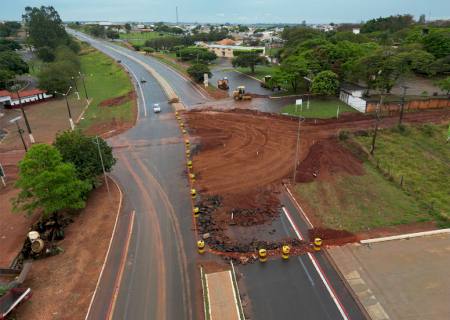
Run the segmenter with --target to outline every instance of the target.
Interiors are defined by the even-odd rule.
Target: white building
[[[16,92],[10,92],[6,90],[0,90],[0,102],[4,107],[9,108],[17,106],[21,103],[26,104],[36,103],[47,99],[52,97],[52,95],[48,95],[45,91],[37,89],[30,90],[20,91],[18,97]],[[19,95],[20,99],[20,103],[19,101]]]
[[[360,34],[360,28],[353,28],[352,30],[353,34]]]
[[[347,83],[341,85],[340,96],[340,100],[357,110],[363,113],[367,112],[366,111],[367,102],[363,97],[365,92],[367,88],[358,85]]]
[[[233,50],[246,51],[250,51],[257,50],[261,51],[261,55],[265,55],[265,47],[248,47],[246,46],[228,45],[210,44],[202,42],[201,42],[196,43],[197,46],[206,48],[210,51],[215,53],[218,57],[233,58],[234,58]]]

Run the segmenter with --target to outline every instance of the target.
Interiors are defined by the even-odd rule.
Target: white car
[[[159,104],[158,103],[154,103],[156,104],[153,104],[153,109],[154,113],[158,113],[161,112],[161,108]]]

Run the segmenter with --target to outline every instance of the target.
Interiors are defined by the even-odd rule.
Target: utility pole
[[[71,111],[68,100],[68,95],[72,88],[71,85],[68,90],[64,95],[64,93],[60,93],[56,91],[54,93],[56,94],[54,95],[59,94],[63,96],[64,96],[66,103],[67,108],[69,117],[69,121],[72,132],[75,128],[75,126],[72,118]]]
[[[405,84],[403,87],[402,85],[403,91],[401,103],[401,107],[400,112],[399,121],[398,125],[400,126],[402,123],[404,111],[404,107],[405,101],[406,92],[408,88]]]
[[[178,16],[178,8],[176,5],[176,25],[178,26],[179,21]]]
[[[110,191],[108,182],[106,172],[104,165],[103,159],[101,151],[99,142],[98,135],[96,137],[96,142],[98,149],[98,151],[101,163],[104,176],[104,178],[108,193],[108,195],[111,201]]]
[[[88,99],[88,94],[86,88],[84,77],[84,76],[80,71],[79,73],[80,77],[82,80],[83,85],[85,93],[86,100],[88,101],[89,97]]]
[[[24,118],[25,122],[27,128],[30,141],[33,145],[35,142],[35,140],[31,130],[30,124],[29,123],[24,109],[23,106],[20,95],[19,96],[19,91],[17,88],[16,93],[18,98],[21,111]]]
[[[0,162],[0,178],[4,187],[6,187],[6,180],[5,182],[6,175],[4,171],[3,167]]]
[[[305,121],[303,120],[305,119],[301,116],[299,116],[298,126],[297,135],[296,149],[294,162],[293,173],[293,185],[295,185],[296,177],[297,166],[299,150],[300,136],[300,132],[301,122]]]
[[[380,101],[376,111],[376,119],[374,133],[371,147],[370,154],[373,155],[375,149],[375,145],[378,131],[379,125],[380,120],[381,122],[381,114],[380,110],[382,107],[383,99],[383,95],[380,95]]]
[[[10,123],[15,123],[17,127],[18,132],[20,137],[25,150],[26,153],[28,150],[27,146],[23,137],[23,132],[25,132],[21,128],[19,124],[19,120],[22,118],[19,116],[15,118],[10,120]]]

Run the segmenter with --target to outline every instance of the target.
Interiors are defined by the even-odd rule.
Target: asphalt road
[[[244,74],[231,70],[232,66],[229,59],[220,58],[217,65],[212,68],[212,76],[210,81],[216,85],[218,80],[227,77],[229,81],[229,95],[231,96],[233,91],[239,86],[245,86],[248,93],[250,93],[265,96],[269,96],[273,94],[272,90],[266,89],[261,87],[260,82]]]
[[[112,250],[91,309],[89,319],[103,319],[112,313],[114,319],[203,319],[203,307],[193,232],[188,184],[184,174],[185,163],[183,142],[172,110],[162,89],[152,76],[137,63],[122,54],[131,55],[153,67],[171,84],[181,99],[188,107],[208,100],[188,82],[177,73],[153,59],[106,42],[96,40],[77,34],[81,38],[122,63],[136,79],[147,78],[146,84],[136,83],[139,97],[139,120],[134,128],[119,136],[110,140],[116,156],[119,160],[113,172],[126,196],[123,210],[113,242]],[[253,319],[339,319],[343,318],[309,258],[305,257],[293,258],[287,264],[280,261],[269,262],[265,265],[255,264],[239,267],[238,271],[242,276],[240,283],[251,301]],[[348,319],[364,319],[356,305],[324,256],[317,255],[317,259],[348,315]],[[135,221],[128,253],[124,260],[124,245],[131,213],[135,209]],[[287,198],[282,201],[292,213],[293,218],[304,233],[306,226]],[[291,236],[296,234],[285,220],[282,231]],[[163,111],[159,114],[154,114],[151,107],[152,103],[160,103]],[[125,261],[123,278],[118,282],[121,266],[121,261]]]

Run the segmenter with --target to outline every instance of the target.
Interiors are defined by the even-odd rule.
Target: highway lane
[[[259,263],[242,266],[238,266],[238,272],[242,275],[245,285],[244,291],[249,295],[253,316],[257,319],[347,319],[365,319],[364,315],[323,252],[311,255],[312,259],[307,255],[292,257],[287,261],[278,260],[270,261],[264,264]],[[308,225],[302,218],[296,207],[288,195],[282,194],[281,201],[289,217],[283,212],[281,216],[282,230],[276,230],[288,237],[298,238],[297,233],[303,238],[307,239],[308,231]],[[318,266],[337,301],[334,301],[314,264]]]
[[[195,319],[202,318],[201,292],[194,245],[195,241],[192,230],[188,182],[183,175],[184,165],[184,148],[174,115],[161,87],[138,63],[120,53],[131,53],[126,49],[111,50],[111,44],[83,37],[93,45],[123,63],[137,79],[146,78],[148,82],[142,85],[142,91],[138,90],[140,103],[139,120],[134,128],[112,140],[111,144],[121,146],[114,151],[119,160],[114,172],[126,195],[126,207],[136,209],[136,220],[124,274],[114,311],[114,319]],[[265,265],[256,264],[238,267],[243,276],[245,290],[251,299],[253,318],[260,319],[338,319],[343,318],[309,259],[305,256],[286,264],[281,261],[270,262]],[[192,105],[206,100],[199,93],[192,89],[190,84],[170,70],[159,69],[160,75],[179,78],[169,81],[185,103]],[[110,290],[105,289],[94,304],[92,319],[104,318],[107,309],[101,306],[108,305],[111,298]],[[348,292],[338,289],[337,294],[353,319],[363,319],[347,297]],[[159,102],[162,107],[162,114],[153,114],[151,104]],[[109,271],[114,274],[114,267],[119,268],[119,260],[116,256],[109,264]],[[285,233],[294,237],[295,232],[285,221]],[[110,288],[111,277],[104,280],[101,287]],[[133,53],[141,62],[153,59]],[[330,280],[335,286],[339,279],[330,276]],[[190,94],[182,95],[187,90]],[[146,145],[145,141],[153,142]]]
[[[110,144],[121,146],[113,150],[118,161],[113,173],[125,193],[125,210],[134,209],[136,213],[134,227],[119,293],[112,314],[114,319],[198,319],[202,313],[200,296],[199,271],[195,263],[196,256],[194,235],[192,231],[192,217],[188,183],[184,174],[185,164],[183,140],[171,107],[162,89],[153,77],[136,62],[124,56],[98,41],[83,37],[84,41],[92,42],[95,47],[116,59],[120,59],[125,67],[129,69],[133,78],[147,78],[147,83],[136,83],[139,100],[139,119],[135,127],[123,134],[110,140]],[[120,255],[112,250],[114,255],[107,263],[107,274],[101,283],[98,297],[94,301],[89,319],[103,319],[108,315],[114,280],[112,274],[116,274],[120,268]],[[162,113],[156,114],[152,111],[152,103],[159,103],[162,109]],[[120,252],[122,235],[113,245]],[[142,147],[142,142],[153,142]]]

